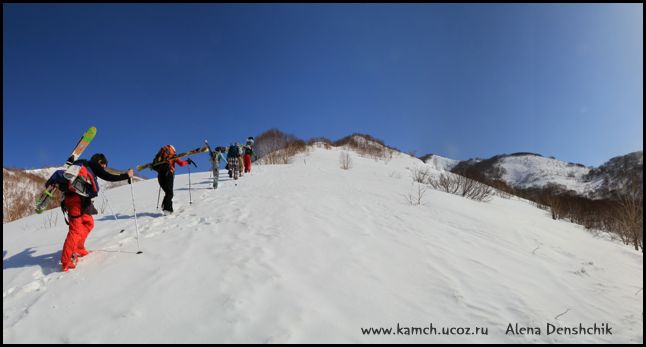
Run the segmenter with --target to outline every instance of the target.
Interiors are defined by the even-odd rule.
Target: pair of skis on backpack
[[[74,182],[80,171],[81,167],[73,164],[85,150],[95,136],[97,131],[96,127],[90,127],[83,135],[75,147],[64,165],[64,177],[71,182]],[[53,197],[57,189],[57,185],[54,184],[47,187],[38,197],[35,204],[35,212],[41,214],[47,207],[51,198]]]
[[[193,149],[176,155],[169,160],[171,160],[180,158],[203,152],[211,151],[210,148],[207,143],[205,146],[198,148]],[[137,167],[136,167],[138,171],[142,171],[144,169],[148,168],[152,169],[155,166],[165,163],[165,162],[154,163],[150,163],[141,165],[137,165]]]

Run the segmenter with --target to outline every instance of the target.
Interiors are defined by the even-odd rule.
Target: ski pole
[[[102,195],[104,202],[105,205],[107,206],[114,218],[115,222],[117,222],[117,218],[114,212],[109,204],[109,201],[105,193],[102,194]]]
[[[109,198],[108,200],[107,195],[104,191],[102,195],[105,204],[106,204],[108,208],[111,212],[114,218],[115,222],[119,223],[118,222],[118,220],[114,212],[109,204]],[[120,232],[121,233],[125,231],[125,229],[121,229]]]
[[[188,166],[189,180],[189,204],[192,204],[191,191],[191,180],[190,169],[190,165]]]
[[[188,164],[189,163],[188,167],[189,179],[189,204],[192,204],[191,189],[191,177],[190,164],[193,164],[196,168],[197,166],[193,160],[189,158],[187,160]]]
[[[109,207],[107,205],[107,199],[105,195],[105,192],[104,194],[102,190],[101,192],[101,197],[103,202],[103,206]],[[115,219],[116,222],[117,220],[117,219],[113,212],[112,214]],[[103,212],[103,211],[104,210],[100,211]]]
[[[159,203],[160,197],[161,185],[158,190],[158,197],[156,209],[157,211],[159,208]]]
[[[131,189],[131,194],[133,206],[134,216],[136,227],[136,235],[138,250],[137,254],[139,254],[143,253],[141,250],[139,242],[139,232],[137,219],[135,203],[134,195],[134,191],[133,187],[132,180],[131,178],[128,179]]]

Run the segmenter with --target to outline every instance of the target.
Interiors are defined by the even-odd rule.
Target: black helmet
[[[106,157],[103,153],[97,153],[93,155],[90,160],[91,161],[101,164],[105,164],[107,167],[108,161]]]

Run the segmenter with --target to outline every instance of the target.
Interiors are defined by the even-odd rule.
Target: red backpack
[[[171,169],[170,162],[171,158],[175,155],[175,151],[173,149],[170,145],[166,145],[159,150],[154,159],[152,163],[153,163],[152,169],[158,172],[165,171]]]

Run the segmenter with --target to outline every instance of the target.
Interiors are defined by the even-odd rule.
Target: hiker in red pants
[[[57,170],[50,178],[46,184],[48,186],[56,184],[65,195],[62,208],[69,218],[69,230],[63,248],[61,257],[62,271],[67,271],[76,267],[76,261],[89,253],[85,247],[85,241],[94,226],[93,214],[97,214],[97,211],[90,200],[98,195],[99,188],[96,176],[110,182],[126,180],[134,176],[132,168],[125,173],[115,175],[106,171],[107,159],[103,154],[97,153],[88,160],[76,160],[73,165],[79,166],[78,175],[69,182],[64,176],[65,170]]]
[[[244,149],[243,161],[244,163],[244,172],[247,173],[251,171],[251,159],[253,154],[254,154],[253,150],[253,146],[254,142],[253,137],[249,137],[246,142]]]

